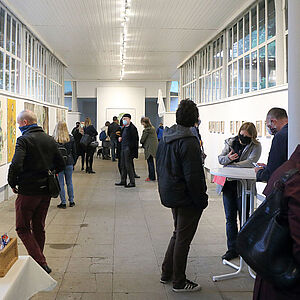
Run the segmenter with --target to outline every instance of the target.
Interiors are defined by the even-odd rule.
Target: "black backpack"
[[[69,156],[67,152],[67,150],[62,144],[58,144],[58,149],[61,154],[62,155],[65,162],[66,163],[68,159],[68,155]]]

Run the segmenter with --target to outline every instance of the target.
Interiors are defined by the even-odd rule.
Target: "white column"
[[[292,154],[296,147],[300,142],[300,100],[299,95],[300,71],[300,0],[289,0],[288,5],[288,28],[289,32],[288,37],[288,78],[289,82],[288,93],[288,103],[289,125],[289,143],[288,150],[290,155]]]
[[[76,81],[72,81],[72,112],[78,112],[78,107],[77,90],[77,83]]]
[[[170,110],[170,95],[171,83],[172,83],[171,81],[167,81],[166,84],[166,104],[165,102],[166,111],[169,112]]]

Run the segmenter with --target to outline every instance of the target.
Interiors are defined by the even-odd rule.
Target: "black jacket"
[[[170,128],[166,127],[164,131],[163,137],[160,141],[156,157],[156,164],[158,179],[158,184],[161,201],[164,206],[172,208],[190,206],[194,206],[199,209],[203,209],[207,207],[208,203],[208,197],[206,193],[207,188],[202,163],[200,145],[197,139],[192,133],[190,128],[179,125],[174,125]]]
[[[21,136],[17,140],[15,152],[8,174],[8,183],[13,188],[18,187],[19,194],[26,195],[43,195],[48,194],[47,183],[48,170],[55,170],[57,173],[61,171],[65,168],[65,163],[63,158],[58,149],[57,144],[54,139],[45,133],[41,127],[34,127],[29,129]]]
[[[98,133],[97,131],[93,125],[89,125],[88,127],[84,127],[84,133],[89,135],[94,139],[92,140],[96,140],[96,135],[97,137]]]
[[[120,129],[120,125],[115,122],[112,122],[108,127],[108,136],[109,136],[111,140],[117,140],[116,132]]]
[[[72,131],[72,134],[74,138],[76,144],[79,145],[80,143],[80,141],[82,137],[82,135],[79,131],[79,127],[74,127]]]
[[[139,138],[137,129],[133,123],[131,122],[129,126],[128,125],[129,142],[129,146],[132,159],[133,158],[138,158],[138,148]],[[126,127],[123,127],[121,131],[121,136],[123,135],[124,129]],[[122,147],[122,143],[121,141],[121,145]]]
[[[66,163],[66,165],[74,165],[76,161],[77,156],[77,152],[75,142],[74,137],[70,135],[70,141],[64,144],[58,143],[58,145],[64,147],[66,149],[68,156]],[[81,133],[80,135],[82,136]]]

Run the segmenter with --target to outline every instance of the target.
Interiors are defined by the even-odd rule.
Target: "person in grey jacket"
[[[259,160],[261,153],[261,145],[257,138],[257,131],[255,125],[250,122],[245,122],[240,128],[237,136],[225,140],[225,146],[222,152],[218,157],[219,163],[226,167],[253,168],[255,163]],[[223,192],[223,201],[226,219],[227,251],[221,258],[229,261],[230,260],[239,256],[238,255],[235,249],[236,239],[238,231],[237,222],[237,211],[241,217],[241,187],[239,182],[235,181],[226,181],[222,190]]]

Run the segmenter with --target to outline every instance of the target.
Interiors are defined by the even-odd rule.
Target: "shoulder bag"
[[[291,169],[286,173],[275,183],[273,191],[250,217],[241,229],[238,235],[236,243],[236,249],[249,266],[263,278],[279,288],[289,288],[299,283],[300,277],[300,267],[294,259],[292,250],[293,242],[291,237],[287,220],[288,203],[286,198],[284,198],[284,190],[286,182],[300,171],[297,169]]]

